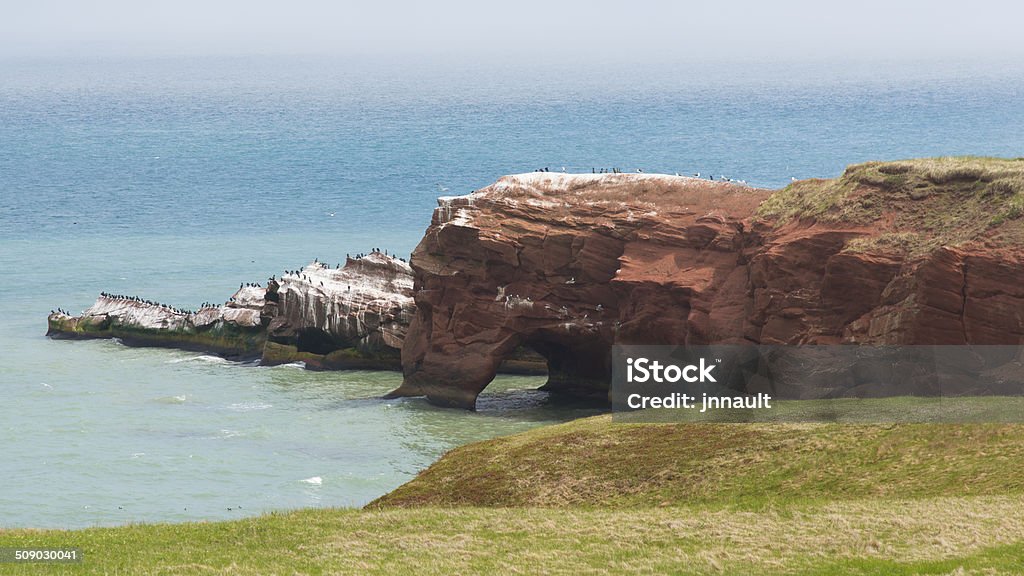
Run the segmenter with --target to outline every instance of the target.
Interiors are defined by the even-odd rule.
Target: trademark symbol
[[[723,361],[719,358],[716,358],[715,361],[716,363],[720,363]]]

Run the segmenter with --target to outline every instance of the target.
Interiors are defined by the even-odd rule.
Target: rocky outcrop
[[[49,315],[47,336],[66,339],[117,338],[127,345],[168,347],[211,352],[227,357],[240,359],[257,357],[261,354],[265,338],[263,306],[266,289],[245,286],[223,306],[205,306],[196,311],[186,311],[136,297],[102,294],[92,306],[76,317],[61,311]]]
[[[538,173],[510,176],[467,196],[441,198],[427,233],[412,255],[416,311],[402,350],[404,380],[393,396],[424,395],[437,404],[471,408],[504,359],[524,346],[544,356],[548,366],[548,391],[607,397],[613,344],[697,344],[720,343],[783,344],[1018,344],[1024,342],[1024,236],[1014,204],[1024,198],[1012,182],[1024,164],[986,166],[965,180],[959,166],[873,163],[851,167],[841,179],[805,181],[778,192],[693,178],[638,174],[575,175]]]
[[[411,270],[406,262],[374,251],[364,257],[347,259],[344,267],[332,268],[317,261],[300,270],[290,271],[280,279],[271,278],[265,286],[244,285],[222,306],[207,305],[196,311],[187,311],[132,296],[101,295],[93,305],[79,316],[72,316],[62,311],[52,313],[49,318],[47,335],[56,338],[117,338],[127,345],[171,347],[208,352],[235,359],[258,358],[266,365],[301,361],[313,369],[368,368],[398,369],[400,363],[400,349],[413,310]]]
[[[412,296],[412,270],[406,262],[376,251],[360,258],[348,258],[343,268],[333,268],[318,262],[282,277],[276,290],[275,313],[268,326],[268,343],[264,350],[263,364],[269,365],[302,360],[310,367],[323,369],[400,367],[400,351],[414,308]]]

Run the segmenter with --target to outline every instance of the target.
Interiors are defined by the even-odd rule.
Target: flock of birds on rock
[[[257,283],[243,282],[245,283],[240,283],[239,287],[239,291],[245,288],[264,288],[261,284]],[[237,302],[237,299],[233,296],[231,296],[228,302],[231,303]],[[269,280],[273,280],[272,276]]]
[[[185,315],[198,313],[197,311],[180,308],[135,296],[124,295],[101,292],[100,296],[105,299],[124,302],[140,304],[156,308],[168,312]],[[198,309],[202,310],[221,307],[220,305],[208,302],[204,302]],[[59,313],[60,314],[71,316],[69,312],[59,307],[54,310],[51,310],[51,314]]]
[[[301,270],[285,270],[282,275],[282,279],[293,277],[311,283],[315,280]],[[397,256],[393,253],[389,254],[387,250],[382,250],[378,248],[372,248],[370,254],[383,254],[388,257],[396,259],[402,262],[406,262],[405,259]],[[332,269],[329,265],[315,258],[312,266],[323,270]],[[363,253],[358,253],[353,256],[347,253],[346,260],[354,259],[359,260],[368,256],[369,254]],[[333,269],[341,269],[342,265],[338,262]],[[319,286],[324,287],[323,281],[319,281]],[[348,285],[347,290],[351,292],[351,285]],[[271,276],[271,281],[275,278]]]
[[[382,254],[385,256],[396,259],[400,261],[405,262],[405,258],[399,257],[393,253],[389,254],[386,248],[383,252],[378,248],[374,248],[371,250],[371,254]],[[346,254],[346,259],[354,259],[358,260],[368,256],[368,254],[362,253],[357,253],[353,258],[350,254]]]
[[[198,311],[194,311],[176,307],[139,297],[101,292],[101,297],[111,300],[137,303],[159,308],[166,311],[179,314],[194,314]],[[281,279],[288,276],[299,278],[312,283],[312,279],[300,270],[285,270]],[[246,288],[264,288],[260,283],[242,282],[239,286],[239,290]],[[370,253],[381,253],[404,262],[407,260],[388,253],[386,249],[382,251],[377,248],[373,248]],[[198,309],[203,310],[220,307],[220,305],[205,301]],[[59,313],[70,316],[69,312],[59,307],[51,310],[51,314]],[[328,265],[315,259],[313,264],[323,269],[329,269]],[[354,259],[360,259],[368,255],[360,253],[355,255]],[[236,298],[233,296],[229,298],[229,302],[236,302]],[[339,270],[342,266],[339,262],[334,268]],[[274,281],[277,277],[271,276],[269,280]],[[351,258],[350,254],[346,254],[346,258]],[[347,288],[351,291],[351,285]],[[319,285],[323,286],[322,280]]]
[[[306,275],[300,270],[285,270],[282,275],[282,279],[291,276],[305,281],[312,282],[312,278]],[[313,264],[321,269],[329,269],[329,266],[316,260],[315,260]],[[342,266],[338,263],[334,269],[338,269]],[[320,286],[324,286],[323,281],[319,281]]]
[[[158,308],[162,310],[178,314],[194,314],[195,311],[180,308],[135,296],[121,295],[101,292],[101,296],[107,299],[142,304]]]
[[[716,178],[713,174],[703,175],[699,172],[692,173],[691,175],[682,174],[676,171],[674,176],[681,177],[706,178],[713,181],[729,182],[747,185],[747,181],[740,179],[736,179],[721,175]],[[614,167],[610,168],[591,168],[591,174],[620,174],[625,173],[621,168]],[[535,169],[534,172],[551,172],[548,166],[543,168]],[[643,168],[636,168],[635,173],[644,173]],[[567,173],[566,167],[562,166],[561,173]]]
[[[402,262],[407,262],[404,258],[398,256],[393,253],[389,254],[386,249],[382,251],[378,248],[373,248],[370,254],[380,254],[396,259]],[[303,274],[301,270],[285,270],[282,276],[294,276],[308,281],[309,277]],[[358,253],[354,256],[350,254],[346,253],[346,260],[352,259],[359,260],[368,256],[369,254],[363,253]],[[330,265],[315,259],[312,265],[324,269],[330,269]],[[342,264],[338,263],[332,268],[337,269],[342,269]]]
[[[724,175],[720,175],[717,179],[717,181],[737,183],[743,185],[747,185],[747,182],[744,180],[731,178]],[[702,178],[701,172],[697,172],[692,174],[692,178]],[[715,181],[716,179],[714,176],[709,174],[707,177],[710,180]],[[686,175],[681,174],[676,171],[675,175],[685,177]]]

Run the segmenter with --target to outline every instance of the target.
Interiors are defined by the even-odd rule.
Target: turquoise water
[[[395,487],[455,445],[593,413],[591,408],[553,404],[530,378],[502,378],[486,391],[475,414],[435,408],[418,399],[383,401],[378,396],[400,382],[393,373],[313,373],[290,367],[240,366],[189,352],[126,348],[113,342],[54,342],[43,337],[50,308],[85,309],[101,290],[136,295],[186,307],[228,296],[241,281],[257,281],[313,260],[338,262],[348,253],[378,247],[408,254],[423,233],[438,195],[470,192],[504,174],[544,167],[588,172],[594,167],[722,174],[767,186],[782,186],[792,177],[833,176],[855,161],[952,154],[1024,155],[1024,74],[1020,65],[946,65],[821,67],[691,66],[600,68],[549,63],[539,67],[473,67],[293,59],[165,60],[141,62],[0,62],[0,268],[6,272],[0,291],[0,380],[5,400],[0,406],[0,526],[70,527],[131,522],[229,518],[303,506],[359,506]]]

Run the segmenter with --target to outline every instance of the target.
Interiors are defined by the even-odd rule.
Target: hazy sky
[[[713,58],[736,60],[854,58],[858,59],[1007,58],[1024,55],[1024,37],[1020,32],[1024,2],[884,0],[833,2],[825,0],[714,0],[710,1],[512,0],[352,1],[306,0],[1,0],[0,57],[127,56],[230,54],[324,54],[348,56],[384,56],[417,54],[475,59],[497,57],[530,58],[539,63],[562,58],[592,58],[696,60]]]

